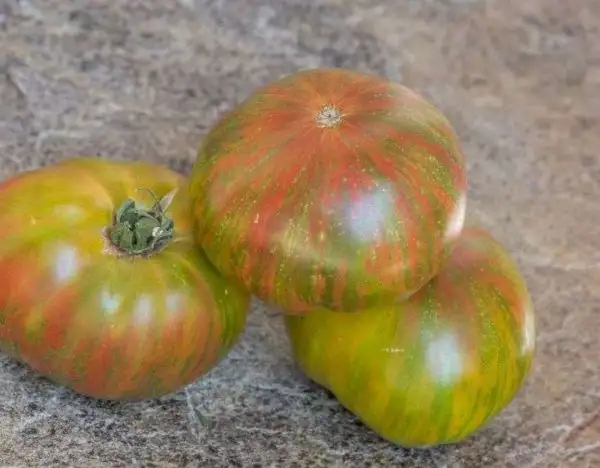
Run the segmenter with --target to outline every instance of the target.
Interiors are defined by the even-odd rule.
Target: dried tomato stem
[[[145,255],[153,253],[164,248],[173,237],[174,231],[174,222],[165,212],[174,197],[176,189],[169,193],[159,200],[150,190],[140,189],[148,192],[154,198],[154,203],[149,210],[133,199],[126,199],[114,214],[113,222],[108,231],[108,236],[113,245],[123,254],[132,256],[137,255]]]

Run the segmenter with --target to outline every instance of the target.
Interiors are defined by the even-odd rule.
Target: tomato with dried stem
[[[523,277],[505,249],[486,231],[473,226],[465,228],[447,263],[439,274],[405,303],[362,311],[351,314],[320,309],[305,316],[285,316],[284,320],[295,360],[309,378],[332,392],[340,403],[383,438],[405,447],[427,446],[459,442],[483,427],[511,402],[531,371],[535,347],[535,321],[533,304]]]
[[[90,157],[70,159],[15,175],[0,184],[0,349],[52,380],[88,396],[104,399],[142,399],[158,397],[177,390],[208,372],[227,354],[244,329],[250,296],[223,278],[193,241],[190,229],[190,205],[184,177],[160,165],[139,161],[113,161]]]
[[[400,84],[384,78],[342,69],[303,70],[259,88],[218,122],[203,140],[191,177],[196,237],[215,266],[227,277],[243,285],[257,297],[291,314],[301,314],[315,307],[351,311],[409,297],[439,271],[463,225],[466,201],[466,174],[459,140],[447,118],[424,98]]]

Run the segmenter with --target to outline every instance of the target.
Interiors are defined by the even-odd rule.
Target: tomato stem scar
[[[342,121],[342,114],[339,109],[332,105],[326,105],[318,112],[316,119],[317,125],[322,128],[334,128],[340,125]]]

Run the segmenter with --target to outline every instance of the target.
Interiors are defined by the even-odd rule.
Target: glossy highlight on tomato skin
[[[382,78],[341,69],[318,69],[299,72],[262,87],[224,117],[213,128],[204,140],[192,172],[190,190],[192,195],[196,238],[218,270],[263,300],[291,314],[302,314],[316,307],[348,311],[379,305],[410,296],[438,272],[462,228],[465,214],[467,180],[460,143],[448,120],[435,107],[406,87]]]
[[[224,279],[194,244],[190,232],[190,205],[183,177],[165,167],[141,161],[114,161],[84,157],[70,159],[42,168],[18,174],[0,184],[0,349],[52,380],[88,396],[104,399],[142,399],[159,397],[174,391],[204,375],[222,359],[236,342],[244,327],[250,296]],[[118,256],[106,238],[105,228],[111,224],[115,210],[129,197],[150,207],[154,201],[144,189],[160,197],[178,188],[168,212],[175,224],[175,238],[163,249],[145,257]]]
[[[422,447],[459,442],[484,427],[511,402],[528,377],[535,354],[535,320],[533,304],[523,277],[505,249],[485,230],[470,225],[465,228],[447,263],[438,275],[405,303],[347,314],[342,312],[319,309],[305,316],[285,316],[284,320],[294,359],[309,378],[333,393],[340,403],[383,438],[404,447]]]

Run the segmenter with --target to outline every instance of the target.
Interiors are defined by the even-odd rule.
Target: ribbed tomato
[[[224,117],[208,133],[199,152],[191,177],[196,236],[214,265],[227,277],[237,281],[253,294],[291,314],[302,313],[319,305],[336,310],[355,310],[410,296],[438,272],[464,222],[466,177],[460,144],[448,120],[426,100],[402,85],[380,77],[339,69],[319,69],[299,72],[262,87]]]
[[[533,305],[523,277],[503,247],[487,232],[475,227],[465,228],[448,262],[438,275],[405,303],[351,314],[320,309],[305,316],[285,316],[285,323],[295,359],[307,376],[332,392],[343,405],[382,437],[402,446],[426,446],[460,441],[484,426],[510,402],[524,383],[530,371],[535,350],[535,322]]]
[[[250,295],[227,282],[195,246],[190,236],[190,205],[183,177],[164,167],[144,162],[110,161],[91,157],[72,159],[16,175],[0,184],[0,348],[48,378],[89,396],[110,399],[140,399],[157,397],[173,391],[198,378],[214,366],[235,343],[245,324]]]

